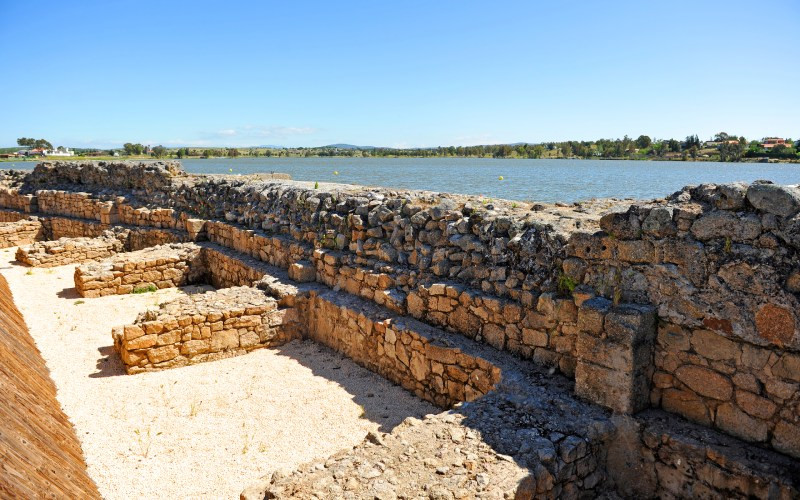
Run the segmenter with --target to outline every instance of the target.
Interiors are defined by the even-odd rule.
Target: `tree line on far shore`
[[[121,149],[103,150],[74,148],[78,156],[149,156],[157,158],[183,158],[287,157],[463,157],[486,158],[562,158],[694,160],[716,160],[726,162],[735,162],[747,159],[767,159],[800,160],[800,140],[796,143],[787,138],[784,143],[765,148],[761,141],[748,139],[721,131],[708,141],[701,141],[696,134],[681,139],[654,139],[644,134],[634,139],[626,136],[621,139],[601,139],[593,141],[573,141],[422,148],[397,148],[342,146],[279,148],[168,148],[161,145],[151,147],[138,143],[125,143]],[[52,149],[52,145],[44,139],[23,138],[17,140],[19,145],[34,148]]]
[[[786,138],[786,144],[780,144],[770,148],[764,148],[759,140],[748,140],[744,137],[721,132],[708,141],[701,141],[696,134],[681,139],[654,139],[644,134],[634,139],[626,136],[621,139],[601,139],[593,141],[573,141],[487,145],[426,148],[339,147],[335,146],[282,148],[182,148],[162,150],[157,146],[151,150],[154,157],[170,156],[178,158],[198,157],[202,158],[227,157],[231,158],[243,156],[254,157],[425,157],[526,158],[534,159],[547,158],[659,159],[674,160],[703,159],[734,162],[749,158],[770,158],[792,160],[800,160],[800,140],[797,144]],[[133,145],[129,143],[124,146],[126,154],[141,154],[145,147],[140,144]]]

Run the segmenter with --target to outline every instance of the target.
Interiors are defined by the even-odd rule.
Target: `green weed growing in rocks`
[[[557,286],[558,290],[561,294],[566,295],[572,294],[577,285],[577,283],[570,277],[563,273],[559,274]]]
[[[134,287],[132,291],[130,292],[133,294],[140,294],[153,292],[157,291],[157,287],[153,284],[152,283],[145,285],[141,285]]]

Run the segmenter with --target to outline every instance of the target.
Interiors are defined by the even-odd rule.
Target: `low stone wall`
[[[12,222],[16,222],[30,217],[28,214],[21,212],[9,210],[4,210],[0,209],[0,223]]]
[[[44,219],[44,223],[47,230],[47,235],[48,239],[58,239],[64,237],[70,238],[85,237],[99,237],[105,231],[112,229],[112,226],[94,221],[63,217],[49,217]]]
[[[280,345],[296,337],[296,328],[283,328],[284,323],[291,323],[286,312],[278,309],[276,301],[257,289],[246,287],[234,287],[222,290],[190,295],[162,304],[158,310],[150,310],[139,315],[134,324],[116,328],[112,333],[115,349],[119,352],[129,374],[175,367],[199,362],[215,360],[246,353],[258,348]]]
[[[0,222],[0,248],[6,248],[23,245],[29,245],[42,238],[44,231],[41,221],[34,217],[20,219],[14,222]]]
[[[204,227],[208,240],[222,246],[245,254],[274,266],[287,268],[293,263],[311,257],[312,247],[298,242],[289,238],[275,235],[269,236],[260,231],[241,229],[230,224],[217,221],[205,221]]]
[[[108,161],[86,162],[62,161],[46,161],[38,163],[26,181],[34,186],[70,185],[98,189],[105,189],[111,187],[119,189],[141,189],[147,191],[153,191],[168,187],[173,177],[185,175],[178,161]]]
[[[707,329],[689,329],[673,323],[664,322],[659,326],[655,354],[655,370],[651,399],[653,404],[704,425],[715,427],[746,440],[770,444],[776,449],[800,458],[800,355],[773,347],[764,347],[726,337]]]
[[[130,227],[127,230],[126,251],[135,251],[166,244],[191,242],[192,238],[185,232],[177,230]]]
[[[201,243],[203,263],[206,272],[205,281],[216,288],[225,288],[235,286],[251,286],[257,281],[263,278],[271,268],[263,262],[248,256],[217,245]]]
[[[36,200],[36,196],[32,194],[23,194],[19,192],[19,189],[11,187],[4,186],[0,188],[0,207],[20,212],[26,214],[30,214],[38,211],[38,206]]]
[[[61,238],[54,240],[37,242],[25,247],[20,247],[16,253],[16,260],[28,266],[45,268],[90,261],[106,258],[124,251],[124,243],[120,238],[120,234],[108,231],[98,238]]]
[[[125,294],[140,290],[155,289],[184,286],[198,281],[204,274],[200,247],[193,244],[171,244],[118,255],[103,262],[87,264],[77,267],[74,275],[76,291],[83,297],[97,297],[116,294]]]
[[[744,445],[736,439],[657,410],[647,410],[633,418],[625,417],[616,419],[617,431],[609,442],[607,468],[616,485],[616,492],[624,498],[740,498],[787,499],[800,497],[800,463],[778,453],[755,446]]]
[[[463,401],[470,401],[488,392],[500,379],[500,371],[489,362],[449,345],[439,331],[413,319],[397,317],[373,304],[341,292],[327,291],[314,285],[301,291],[284,279],[275,278],[275,274],[283,274],[259,261],[210,245],[200,247],[194,244],[185,246],[200,254],[184,252],[183,260],[171,259],[169,265],[182,264],[181,275],[184,279],[193,274],[199,280],[198,266],[205,270],[204,278],[216,286],[235,286],[212,293],[189,297],[164,305],[159,315],[198,319],[196,311],[213,305],[222,311],[238,301],[255,300],[251,295],[267,296],[254,288],[236,286],[243,282],[249,285],[258,280],[271,282],[268,289],[285,309],[273,315],[268,326],[279,329],[280,334],[260,335],[259,340],[251,333],[247,339],[235,337],[227,324],[216,325],[199,338],[184,335],[180,341],[175,333],[156,341],[162,330],[155,326],[148,330],[153,314],[140,316],[137,322],[139,328],[127,327],[114,333],[114,337],[129,372],[180,366],[188,363],[217,359],[222,355],[206,355],[225,351],[224,356],[242,354],[255,346],[274,345],[302,334],[343,353],[360,364],[400,384],[420,397],[444,407]],[[97,294],[113,293],[135,277],[141,282],[145,276],[159,288],[164,287],[148,274],[167,252],[163,247],[119,256],[116,263],[102,268],[110,285],[87,290]],[[207,336],[224,327],[216,340]],[[239,329],[239,336],[255,331]],[[253,322],[251,328],[260,328],[263,323]],[[191,344],[176,344],[192,340]]]
[[[461,348],[454,346],[435,329],[413,319],[396,317],[359,298],[332,290],[318,295],[312,293],[309,298],[307,335],[314,340],[343,353],[360,364],[413,392],[418,396],[444,408],[462,401],[471,401],[489,392],[501,379],[500,369],[480,357],[463,352]]]

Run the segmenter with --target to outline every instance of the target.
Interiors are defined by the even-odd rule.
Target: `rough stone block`
[[[596,365],[579,361],[576,366],[575,373],[575,391],[577,395],[616,412],[628,414],[637,412],[649,406],[649,385],[646,378],[638,374],[610,369]]]

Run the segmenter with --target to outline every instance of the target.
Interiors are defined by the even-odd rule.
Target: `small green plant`
[[[198,401],[194,400],[190,405],[190,412],[189,416],[191,417],[195,417],[199,412],[200,406],[202,403],[202,401]]]
[[[30,269],[24,274],[31,276],[29,275],[33,275],[33,273],[32,269]]]
[[[724,251],[726,254],[731,252],[732,245],[732,241],[730,237],[726,237],[724,245]]]
[[[616,307],[621,301],[622,296],[622,292],[621,288],[615,288],[613,296],[612,301],[613,306]]]
[[[245,426],[245,422],[244,424],[243,422],[242,427],[244,431],[244,442],[243,447],[241,452],[243,456],[244,455],[248,452],[250,444],[254,438],[255,432],[248,434],[247,430]]]
[[[137,440],[139,447],[140,454],[144,458],[148,457],[152,442],[153,438],[149,425],[145,430],[145,432],[141,432],[140,429],[134,429],[134,432],[137,436]],[[154,435],[158,436],[162,434],[162,432],[159,432]]]
[[[133,294],[141,294],[146,293],[153,292],[157,291],[157,288],[154,284],[150,283],[146,285],[139,285],[133,288],[134,289],[130,292]]]
[[[83,304],[86,302],[83,300],[78,300],[74,302],[74,305],[78,305]]]
[[[511,209],[516,209],[518,206],[519,205],[515,202],[513,202],[511,206],[513,208]]]
[[[560,293],[567,295],[573,292],[577,285],[576,281],[562,272],[558,277],[558,281],[557,286]]]
[[[315,181],[314,187],[315,191],[317,189],[319,189],[319,183]]]

